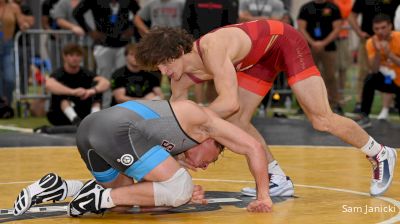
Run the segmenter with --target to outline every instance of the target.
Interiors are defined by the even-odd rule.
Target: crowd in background
[[[61,64],[56,63],[57,54],[56,35],[48,35],[47,55],[51,70],[44,83],[50,97],[50,105],[45,111],[50,123],[54,125],[78,125],[85,116],[104,108],[133,99],[167,99],[162,90],[161,73],[142,71],[137,65],[135,59],[135,43],[152,28],[162,26],[182,28],[197,38],[219,27],[235,23],[263,19],[279,20],[294,26],[301,32],[309,44],[315,62],[320,70],[327,87],[329,102],[334,112],[344,114],[344,107],[348,100],[344,93],[346,86],[348,70],[356,59],[358,64],[356,104],[353,112],[360,114],[358,121],[364,127],[370,126],[369,116],[375,89],[382,92],[382,109],[377,118],[387,120],[391,108],[400,108],[400,42],[397,38],[400,27],[400,1],[392,0],[379,0],[375,1],[361,0],[312,0],[301,6],[299,11],[291,14],[292,0],[148,0],[141,4],[133,0],[43,0],[42,5],[41,26],[42,30],[70,30],[74,35],[86,39],[83,44],[65,43],[59,51],[63,59]],[[8,108],[8,114],[0,113],[0,117],[10,117],[13,106],[13,95],[16,73],[14,65],[15,59],[22,60],[14,57],[14,37],[19,30],[25,31],[33,26],[34,18],[25,1],[0,0],[0,108]],[[216,95],[212,81],[195,86],[193,99],[200,104],[206,104],[212,101]],[[355,58],[349,46],[350,32],[354,32],[358,37],[360,44]],[[94,59],[94,66],[83,66],[88,58]],[[280,86],[287,87],[283,78]],[[270,97],[266,97],[262,111]],[[37,111],[32,114],[43,114]]]

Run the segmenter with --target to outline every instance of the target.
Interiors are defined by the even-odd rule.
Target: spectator
[[[20,81],[20,90],[22,94],[25,94],[27,90],[25,83],[27,82],[27,77],[29,77],[29,68],[25,65],[29,63],[22,63],[25,61],[29,61],[32,57],[31,52],[26,49],[31,49],[31,42],[30,38],[25,38],[24,40],[20,37],[18,40],[18,53],[19,69],[18,73],[16,70],[16,75],[19,75]],[[19,5],[22,14],[21,14],[24,18],[28,25],[27,28],[31,28],[34,24],[35,20],[32,11],[30,7],[27,3],[26,0],[14,0],[15,3]],[[14,35],[18,33],[20,30],[18,24],[16,24]]]
[[[368,64],[367,53],[365,49],[365,43],[368,38],[374,34],[372,27],[372,21],[375,15],[382,13],[389,15],[393,20],[395,11],[397,7],[400,3],[400,1],[392,0],[391,1],[383,0],[368,1],[364,0],[355,0],[352,10],[349,16],[348,20],[350,24],[356,33],[360,40],[358,52],[358,69],[359,67],[357,82],[356,104],[354,112],[360,112],[361,104],[361,95],[366,75],[369,73]],[[362,20],[361,27],[359,24],[357,19],[358,15],[361,15]]]
[[[347,0],[330,0],[330,2],[334,3],[339,9],[343,20],[342,21],[341,29],[336,40],[337,50],[337,54],[336,67],[338,74],[338,94],[339,102],[342,109],[346,101],[344,95],[345,86],[346,82],[347,71],[350,66],[352,61],[351,59],[349,45],[349,34],[350,26],[347,20],[350,14],[352,7],[352,2]]]
[[[118,69],[112,74],[111,81],[111,85],[113,96],[112,105],[122,103],[131,100],[143,99],[146,100],[157,100],[164,99],[164,96],[160,87],[160,79],[153,74],[140,69],[136,62],[135,56],[136,48],[135,44],[128,44],[125,49],[126,65]]]
[[[17,24],[21,30],[27,29],[30,25],[26,18],[22,13],[20,8],[17,4],[10,2],[6,0],[0,0],[0,97],[2,100],[4,105],[11,106],[13,99],[13,93],[15,85],[14,51],[14,42],[13,38]]]
[[[57,67],[61,65],[60,53],[58,47],[57,49],[56,36],[54,35],[46,35],[43,40],[42,40],[45,47],[45,55],[43,55],[43,58],[49,59],[51,66],[51,68]],[[54,6],[59,0],[44,0],[42,4],[42,6],[41,27],[46,31],[56,30],[59,28],[58,27],[55,20],[54,20],[52,11]]]
[[[362,94],[361,113],[358,123],[365,128],[371,126],[369,116],[374,97],[375,89],[383,92],[396,94],[397,106],[399,110],[400,108],[399,100],[400,102],[400,32],[391,30],[393,28],[390,16],[383,14],[379,14],[373,18],[373,30],[375,34],[367,41],[366,46],[369,62],[372,72],[372,73],[368,75],[365,81]]]
[[[76,7],[79,4],[80,0],[60,0],[54,7],[53,14],[57,24],[60,28],[72,31],[76,35],[82,38],[82,45],[84,48],[84,63],[89,70],[94,70],[95,68],[93,61],[94,61],[93,54],[91,50],[93,43],[89,36],[85,35],[85,31],[81,28],[75,19],[73,15],[73,11]],[[85,20],[88,24],[90,28],[94,29],[95,25],[94,24],[93,16],[90,10],[84,16]]]
[[[238,22],[238,8],[239,0],[224,1],[226,0],[186,0],[183,10],[183,14],[182,27],[195,37],[196,39],[212,30],[226,25],[233,24]]]
[[[47,113],[47,117],[50,123],[54,125],[78,125],[82,119],[91,113],[100,110],[101,94],[109,88],[109,81],[103,77],[99,76],[92,72],[80,66],[82,60],[83,50],[78,44],[67,44],[63,49],[63,59],[64,63],[62,67],[54,71],[46,81],[46,88],[51,94],[51,103],[49,112]]]
[[[395,30],[400,31],[400,4],[397,8],[396,13],[395,11],[395,16],[394,20]]]
[[[74,10],[73,14],[76,20],[86,33],[88,33],[93,40],[95,45],[93,53],[95,58],[97,69],[97,74],[101,75],[109,79],[111,78],[111,74],[118,68],[123,66],[125,61],[124,52],[125,46],[132,41],[133,31],[133,24],[132,26],[133,15],[139,10],[139,6],[136,0],[95,0],[81,0]],[[91,28],[85,19],[84,14],[91,9],[95,23],[95,29]],[[111,92],[107,91],[104,95],[102,104],[104,108],[109,106],[111,102]]]
[[[182,27],[182,17],[184,2],[184,0],[150,0],[141,8],[135,17],[134,22],[139,31],[142,36],[149,32],[149,26],[146,25],[146,22],[151,24],[150,28],[151,27]]]
[[[285,8],[283,2],[280,0],[240,0],[239,11],[239,21],[244,22],[262,19],[275,19],[280,20],[285,12]]]
[[[238,0],[224,1],[226,0],[186,0],[183,11],[182,27],[195,37],[196,39],[214,29],[227,25],[237,23],[238,19]],[[217,96],[214,84],[212,80],[195,86],[194,88],[195,98],[197,103],[205,104],[212,101]]]
[[[298,24],[299,30],[305,37],[311,47],[311,52],[318,68],[322,71],[321,73],[327,88],[329,102],[332,108],[335,113],[343,114],[342,108],[340,107],[338,94],[337,81],[335,76],[336,46],[334,41],[337,37],[341,26],[341,17],[340,12],[337,6],[325,0],[314,0],[302,6],[298,18]]]

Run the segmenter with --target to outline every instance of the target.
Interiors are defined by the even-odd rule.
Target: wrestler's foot
[[[42,203],[48,201],[60,201],[65,199],[67,195],[67,185],[65,181],[58,175],[53,173],[49,173],[41,178],[41,179],[30,185],[22,190],[14,203],[14,215],[16,216],[24,214],[31,206]]]
[[[291,180],[288,176],[285,176],[273,174],[269,174],[270,181],[269,183],[270,195],[271,197],[278,196],[293,196],[294,194],[294,186]],[[256,196],[256,188],[246,187],[241,189],[241,193],[244,195],[249,196]]]
[[[84,214],[88,212],[96,213],[97,214],[104,213],[106,209],[100,209],[102,195],[104,191],[104,189],[101,185],[97,184],[95,179],[93,179],[84,184],[84,185],[81,189],[72,200],[69,204],[67,211],[69,216],[76,217]]]
[[[382,146],[381,150],[376,156],[372,157],[367,156],[367,158],[371,163],[373,167],[372,180],[371,179],[370,194],[373,196],[378,196],[383,194],[389,187],[392,181],[395,166],[397,157],[397,153],[395,149],[386,146]]]

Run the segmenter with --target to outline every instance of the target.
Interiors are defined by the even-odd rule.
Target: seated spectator
[[[396,31],[392,31],[392,27],[391,18],[387,15],[383,14],[379,14],[373,18],[373,27],[374,35],[368,39],[366,47],[370,66],[373,73],[368,75],[365,81],[362,94],[361,113],[358,123],[365,128],[371,126],[371,123],[368,117],[371,111],[371,107],[373,102],[375,89],[386,93],[396,93],[397,107],[400,107],[399,101],[400,97],[400,32]]]
[[[55,70],[46,81],[46,88],[51,94],[51,104],[47,117],[50,123],[54,125],[78,125],[82,119],[89,114],[100,110],[101,97],[101,93],[109,89],[110,84],[107,79],[92,72],[80,66],[82,62],[83,49],[78,44],[67,44],[63,49],[63,66]]]
[[[157,100],[164,99],[164,96],[160,87],[160,79],[153,74],[140,69],[136,62],[135,56],[136,50],[136,44],[129,44],[125,49],[126,62],[126,66],[120,68],[115,71],[112,75],[111,81],[112,95],[113,95],[112,104],[113,105],[125,102],[131,100],[141,99],[148,100]]]

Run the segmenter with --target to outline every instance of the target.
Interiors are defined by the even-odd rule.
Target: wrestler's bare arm
[[[171,90],[172,94],[170,100],[171,101],[185,100],[189,98],[188,97],[189,88],[195,84],[190,78],[185,75],[183,75],[181,79],[179,81],[171,80]]]
[[[256,182],[258,195],[257,194],[257,199],[262,199],[269,198],[269,193],[268,173],[267,169],[264,168],[267,167],[267,161],[265,153],[263,148],[261,144],[255,139],[247,133],[234,125],[218,117],[214,112],[207,108],[202,108],[207,115],[207,121],[204,125],[204,130],[207,130],[209,136],[227,147],[232,152],[246,156],[246,157],[250,170],[254,177]]]
[[[208,106],[221,117],[226,118],[239,109],[238,92],[238,83],[234,66],[232,63],[231,54],[232,49],[228,49],[229,40],[217,35],[206,35],[201,42],[201,49],[203,56],[203,62],[208,72],[213,75],[213,78],[216,90],[218,94],[217,98]]]

